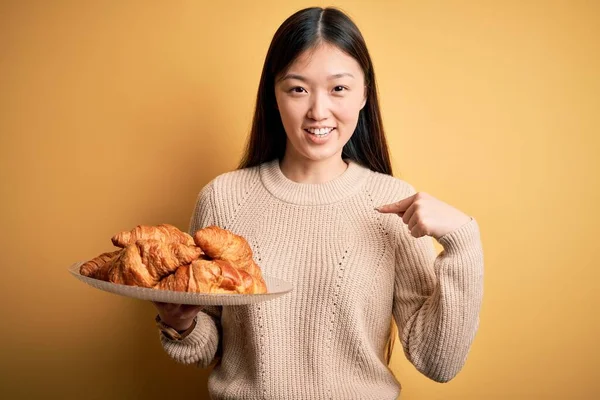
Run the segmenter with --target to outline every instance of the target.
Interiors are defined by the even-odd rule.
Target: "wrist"
[[[168,338],[172,340],[181,340],[188,336],[194,329],[196,325],[197,321],[197,316],[190,320],[183,320],[179,321],[173,325],[162,320],[161,319],[160,315],[157,315],[155,319],[156,325],[163,334]]]
[[[168,318],[164,319],[163,318],[159,316],[159,318],[162,322],[164,324],[178,331],[184,331],[188,329],[193,323],[195,318],[185,319],[177,319],[173,320]]]

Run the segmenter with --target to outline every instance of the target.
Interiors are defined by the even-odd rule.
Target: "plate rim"
[[[280,290],[266,293],[250,294],[224,293],[201,293],[165,290],[118,284],[89,277],[80,274],[80,267],[87,261],[79,261],[72,264],[68,269],[69,273],[78,280],[89,286],[101,291],[125,297],[148,301],[166,302],[162,299],[154,300],[140,297],[150,297],[154,294],[159,294],[158,297],[173,296],[187,297],[180,302],[178,298],[177,304],[212,305],[221,305],[225,306],[246,305],[272,300],[289,293],[293,291],[294,287],[290,282],[271,276],[262,274],[269,290],[269,283],[282,286]],[[117,288],[127,291],[129,288],[132,293],[124,293]],[[117,285],[115,290],[110,290],[112,285]],[[134,295],[140,292],[140,296]]]

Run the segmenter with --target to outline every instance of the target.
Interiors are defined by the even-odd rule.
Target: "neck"
[[[331,157],[325,160],[317,161],[302,159],[298,159],[286,154],[280,163],[281,171],[285,177],[292,181],[299,183],[304,183],[315,184],[328,182],[338,177],[346,171],[348,165],[341,157]]]
[[[364,183],[369,176],[369,170],[350,160],[349,159],[346,169],[336,177],[325,182],[315,183],[297,182],[288,178],[282,171],[280,160],[275,159],[267,163],[261,164],[260,169],[261,181],[265,188],[269,192],[275,197],[287,203],[301,205],[325,205],[334,203],[340,201],[349,197],[360,191]]]

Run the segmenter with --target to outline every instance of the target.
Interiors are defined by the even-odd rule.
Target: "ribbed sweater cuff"
[[[440,277],[444,276],[452,280],[456,288],[460,287],[462,291],[470,292],[475,291],[477,298],[481,295],[481,290],[483,270],[483,250],[481,244],[480,234],[478,225],[475,219],[471,218],[469,222],[454,231],[447,234],[440,238],[439,242],[444,248],[444,254],[437,265],[436,274]]]
[[[160,336],[163,347],[167,354],[177,362],[185,364],[198,364],[199,367],[203,368],[209,365],[212,361],[217,351],[219,339],[219,333],[215,322],[213,318],[204,312],[199,312],[196,327],[187,337],[180,341],[170,340],[161,333]]]
[[[472,216],[470,221],[459,228],[441,237],[438,241],[447,253],[452,254],[458,252],[463,252],[471,250],[480,243],[480,236],[479,227],[476,220]]]

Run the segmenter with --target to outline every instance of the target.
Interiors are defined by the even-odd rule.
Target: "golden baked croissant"
[[[154,239],[169,243],[181,243],[190,246],[194,246],[194,241],[190,235],[181,231],[175,226],[168,224],[161,224],[157,226],[153,226],[139,225],[131,231],[120,232],[110,239],[115,246],[123,248],[130,244],[134,243],[138,240],[143,240]]]
[[[263,278],[254,276],[242,270],[235,267],[231,262],[223,260],[208,260],[200,258],[194,261],[189,265],[185,265],[180,267],[172,274],[160,281],[156,287],[158,289],[180,291],[206,293],[225,293],[256,294],[268,292]]]
[[[190,263],[201,255],[201,250],[194,246],[189,246],[179,243],[166,243],[159,240],[143,240],[128,245],[113,263],[108,274],[108,282],[145,287],[153,287],[164,277],[175,271],[179,266]]]
[[[258,277],[262,277],[260,269],[253,260],[252,250],[247,242],[244,238],[229,231],[216,226],[209,226],[194,233],[194,241],[203,251],[210,258],[229,261],[238,268]]]
[[[121,250],[111,252],[103,253],[91,260],[83,264],[80,268],[80,274],[86,276],[96,279],[104,280],[108,280],[108,269],[107,267],[109,262],[117,257]]]
[[[212,226],[197,231],[194,238],[171,225],[163,224],[156,226],[148,226],[140,225],[130,231],[121,232],[111,238],[114,245],[122,248],[114,252],[104,253],[82,265],[79,271],[82,275],[114,283],[166,290],[206,293],[239,293],[243,294],[266,293],[267,289],[260,269],[254,262],[251,249],[244,238],[224,229]]]

